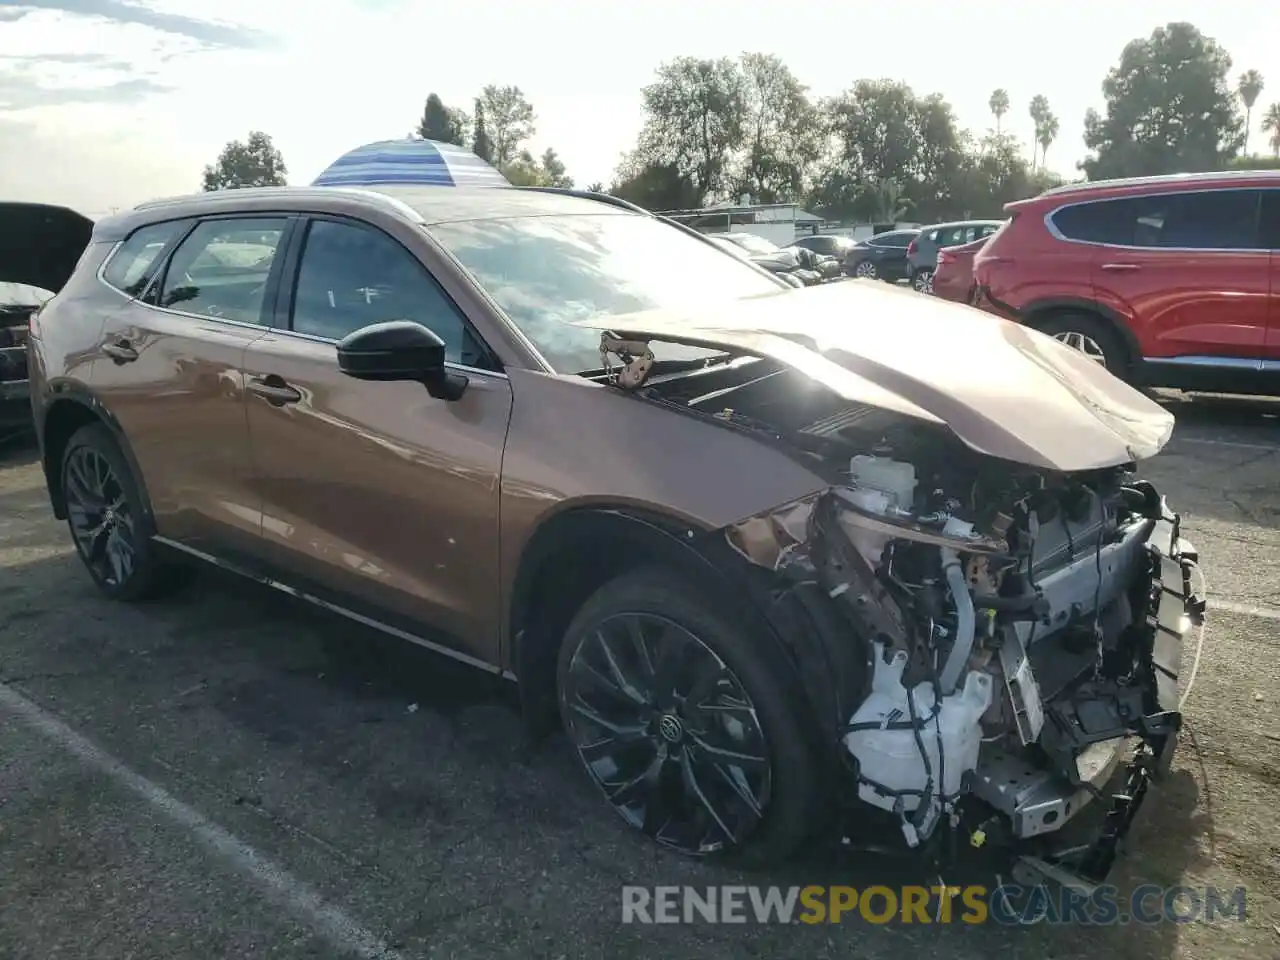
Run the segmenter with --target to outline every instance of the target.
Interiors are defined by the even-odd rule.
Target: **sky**
[[[1257,125],[1262,106],[1280,98],[1280,5],[1250,0],[1077,1],[1065,6],[991,0],[884,7],[861,3],[781,4],[774,0],[651,0],[590,5],[580,0],[467,0],[456,5],[392,0],[331,0],[309,5],[273,0],[0,0],[0,198],[62,203],[91,214],[199,189],[202,170],[227,142],[259,129],[269,133],[285,157],[291,184],[306,184],[343,151],[370,141],[405,136],[415,126],[428,92],[467,109],[485,83],[519,85],[537,111],[534,153],[554,146],[578,184],[610,180],[620,157],[633,144],[641,122],[640,92],[660,63],[681,55],[713,57],[761,51],[781,56],[815,97],[835,95],[862,77],[906,80],[918,94],[942,92],[965,127],[981,132],[994,125],[986,104],[994,87],[1007,88],[1013,104],[1003,128],[1029,142],[1032,132],[1026,104],[1042,92],[1060,119],[1060,136],[1048,153],[1049,167],[1070,173],[1085,153],[1081,137],[1085,110],[1102,106],[1101,82],[1127,42],[1168,21],[1188,20],[1222,44],[1233,57],[1233,75],[1253,67],[1271,81],[1254,110],[1253,149],[1265,149]]]

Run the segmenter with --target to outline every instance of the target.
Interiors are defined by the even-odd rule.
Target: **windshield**
[[[605,213],[448,222],[429,226],[430,233],[460,261],[558,373],[580,373],[600,368],[599,331],[573,326],[574,322],[639,311],[689,305],[779,292],[778,284],[747,263],[654,218],[633,214]],[[658,360],[682,360],[712,355],[715,351],[665,344]]]

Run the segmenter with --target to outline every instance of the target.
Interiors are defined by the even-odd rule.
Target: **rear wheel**
[[[170,583],[172,570],[152,539],[153,529],[138,485],[117,443],[105,426],[95,423],[81,427],[70,439],[64,451],[61,472],[62,490],[66,506],[68,525],[79,556],[99,589],[110,598],[129,601],[148,599]]]
[[[921,293],[930,294],[932,293],[934,271],[927,269],[917,270],[913,275],[911,283],[914,290]]]
[[[776,668],[727,605],[703,596],[667,572],[655,569],[626,574],[601,588],[580,610],[566,634],[558,665],[558,695],[565,729],[587,773],[623,820],[661,845],[687,855],[727,855],[756,865],[786,859],[809,834],[818,791],[814,758]]]
[[[1085,313],[1054,314],[1042,322],[1031,323],[1035,328],[1080,352],[1118,377],[1127,379],[1129,370],[1129,355],[1122,338],[1108,322],[1099,317]]]

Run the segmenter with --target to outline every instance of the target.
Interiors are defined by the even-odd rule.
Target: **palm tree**
[[[1263,117],[1261,127],[1263,131],[1271,134],[1269,143],[1276,158],[1280,160],[1280,101],[1270,105]]]
[[[1037,140],[1041,148],[1041,162],[1043,167],[1046,161],[1047,150],[1059,133],[1059,119],[1051,112],[1046,112],[1043,116],[1037,130]]]
[[[1032,167],[1034,171],[1036,164],[1036,145],[1040,140],[1044,125],[1045,118],[1051,115],[1048,100],[1044,95],[1038,94],[1030,100],[1029,112],[1034,124],[1034,134],[1032,144]]]
[[[1246,108],[1246,125],[1244,147],[1244,154],[1248,155],[1248,143],[1251,125],[1251,110],[1264,88],[1264,81],[1262,76],[1257,70],[1251,69],[1241,74],[1238,81],[1237,92]]]
[[[989,102],[989,107],[996,120],[996,130],[997,136],[1000,132],[1002,118],[1009,109],[1010,105],[1010,100],[1008,92],[1002,88],[998,88],[992,92]]]

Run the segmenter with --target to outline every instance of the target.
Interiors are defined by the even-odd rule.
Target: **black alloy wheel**
[[[737,676],[708,645],[676,621],[651,613],[617,613],[596,623],[573,651],[561,683],[561,699],[570,736],[585,767],[615,809],[632,825],[659,843],[688,854],[706,854],[738,846],[761,819],[772,792],[772,771],[760,718]]]
[[[77,550],[96,580],[108,587],[118,589],[124,586],[134,574],[137,563],[136,519],[123,487],[112,466],[99,450],[86,444],[70,449],[65,461],[63,481],[69,524]]]
[[[61,483],[69,527],[77,552],[97,585],[109,598],[130,601],[147,599],[179,581],[179,567],[167,563],[152,539],[153,527],[137,482],[112,434],[103,424],[95,423],[80,428],[69,441],[63,453]]]

